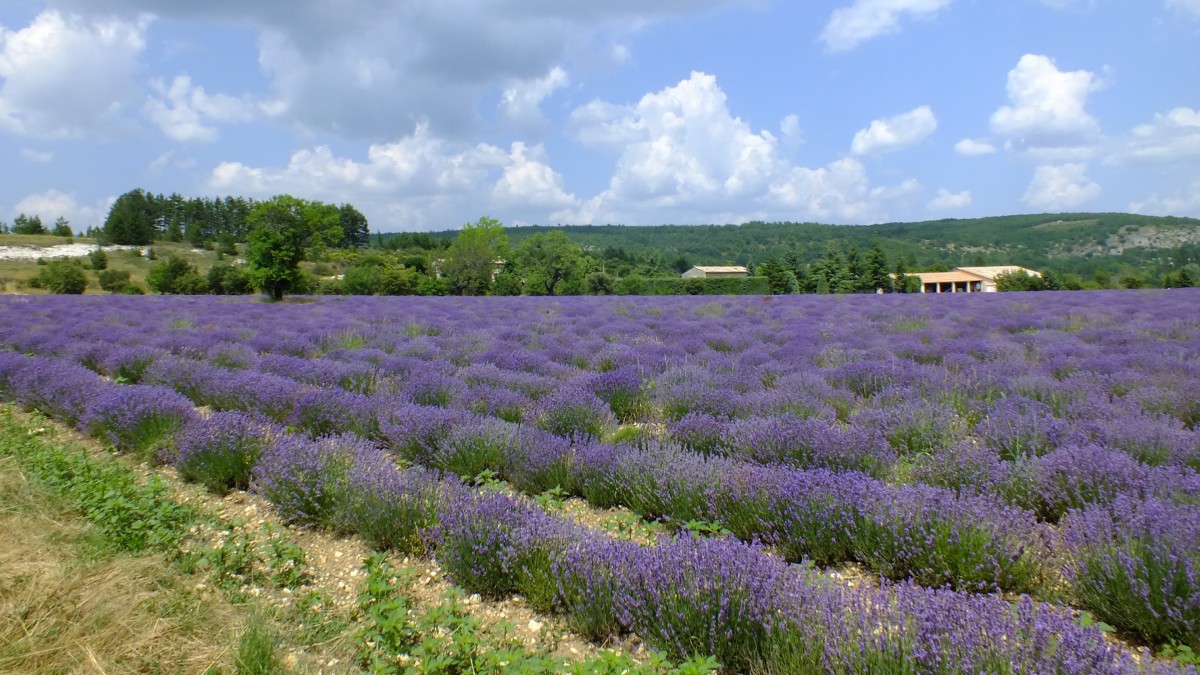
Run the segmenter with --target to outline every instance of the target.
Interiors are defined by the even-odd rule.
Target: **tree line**
[[[177,194],[158,195],[135,189],[116,199],[102,228],[90,233],[104,243],[147,246],[156,241],[186,242],[237,257],[239,243],[245,247],[244,264],[222,263],[203,273],[181,258],[156,263],[146,280],[150,291],[164,293],[244,293],[259,290],[278,300],[289,294],[422,295],[549,295],[683,293],[864,293],[919,292],[919,280],[911,275],[917,271],[947,271],[950,265],[927,265],[907,247],[892,248],[888,240],[877,238],[859,244],[864,228],[837,228],[855,236],[823,240],[819,252],[792,242],[782,247],[764,246],[744,262],[755,282],[745,283],[669,282],[696,264],[729,264],[729,260],[694,260],[673,248],[584,246],[574,228],[506,228],[497,220],[486,217],[465,225],[451,236],[441,233],[370,234],[368,220],[350,204],[335,205],[283,195],[264,201],[235,197],[187,199]],[[1186,243],[1166,253],[1165,270],[1156,274],[1131,272],[1098,283],[1042,267],[1043,277],[1012,276],[998,280],[1001,290],[1075,289],[1089,287],[1195,286],[1200,278],[1200,248]],[[50,233],[37,216],[20,215],[8,231],[31,234]],[[135,292],[137,285],[110,272],[101,287],[114,292]],[[1057,221],[1054,236],[1082,225]],[[60,218],[53,231],[70,233],[69,223]],[[987,265],[978,252],[965,264]],[[1034,217],[1006,217],[1026,226]],[[1116,218],[1107,227],[1127,227],[1126,221]],[[41,280],[46,288],[54,287],[52,275]],[[668,228],[691,232],[699,228]]]

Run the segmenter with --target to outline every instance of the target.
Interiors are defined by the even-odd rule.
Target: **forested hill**
[[[952,219],[911,223],[892,223],[864,226],[838,226],[809,223],[774,223],[752,222],[741,225],[659,226],[539,226],[507,228],[513,246],[541,231],[560,230],[593,254],[608,257],[604,252],[619,249],[638,257],[657,250],[667,262],[682,257],[695,264],[742,264],[791,255],[803,262],[816,262],[831,243],[843,247],[853,244],[864,250],[877,241],[892,259],[900,254],[914,263],[913,269],[947,268],[967,264],[1017,264],[1029,267],[1069,268],[1081,273],[1123,265],[1140,267],[1165,264],[1164,255],[1181,247],[1189,254],[1200,246],[1200,220],[1192,218],[1160,217],[1118,213],[1072,213],[1064,214],[1018,215],[971,219]],[[457,232],[433,233],[434,237],[452,238]]]

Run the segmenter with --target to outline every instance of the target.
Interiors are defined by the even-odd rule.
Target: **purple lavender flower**
[[[172,436],[187,424],[196,420],[198,416],[191,402],[170,389],[163,387],[136,385],[108,385],[92,396],[78,422],[78,428],[110,443],[119,450],[136,453],[150,458],[165,444],[169,444]]]

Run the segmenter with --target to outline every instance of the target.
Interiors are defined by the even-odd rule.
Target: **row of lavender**
[[[888,574],[969,588],[1024,588],[1044,532],[974,496],[1002,497],[1053,521],[1070,507],[1154,498],[1186,503],[1196,494],[1187,465],[1195,461],[1195,387],[1195,331],[1195,295],[1132,296],[1108,294],[1087,308],[1067,297],[1048,309],[1007,302],[985,307],[950,305],[957,312],[934,318],[929,302],[866,304],[796,302],[755,305],[665,302],[641,310],[622,303],[581,306],[531,302],[490,306],[515,312],[512,324],[480,331],[482,306],[390,306],[313,307],[314,320],[329,323],[322,332],[297,324],[273,338],[247,327],[261,324],[263,306],[235,306],[217,317],[185,305],[149,321],[145,313],[121,318],[133,325],[126,334],[106,315],[113,341],[79,347],[93,326],[64,326],[53,308],[11,331],[12,343],[23,349],[62,354],[133,379],[148,374],[218,408],[261,407],[312,432],[348,430],[377,435],[375,407],[411,401],[472,408],[482,393],[518,404],[500,407],[501,417],[531,420],[567,436],[600,433],[612,422],[588,395],[600,395],[614,414],[667,420],[671,436],[700,451],[839,470],[858,469],[895,481],[897,476],[950,486],[965,496],[914,488],[886,489],[851,474],[841,481],[789,472],[760,472],[751,484],[772,486],[729,500],[743,484],[718,478],[754,472],[755,466],[707,461],[667,448],[648,453],[591,444],[570,454],[572,468],[593,457],[591,473],[549,472],[601,502],[615,498],[652,515],[714,518],[746,535],[780,543],[795,556],[861,560]],[[437,453],[474,459],[471,426],[502,428],[461,417],[453,439],[431,438],[428,463],[447,466]],[[834,503],[824,510],[838,515],[806,527],[779,505]],[[371,395],[354,397],[343,390],[296,386],[296,380],[268,375],[274,371],[291,373],[300,381],[338,384]],[[519,477],[525,464],[506,458],[497,468]],[[614,498],[595,486],[607,483],[626,489]],[[954,546],[919,546],[939,534]],[[196,358],[223,364],[206,375]],[[805,485],[851,485],[822,492]],[[828,522],[853,524],[850,528],[820,527]],[[1183,552],[1196,548],[1183,537]]]
[[[309,440],[255,415],[221,412],[203,419],[182,396],[162,387],[114,384],[80,367],[58,361],[0,352],[0,395],[55,414],[123,450],[143,454],[156,450],[184,474],[217,490],[253,486],[292,520],[363,534],[372,545],[410,553],[430,547],[450,575],[467,589],[497,597],[520,592],[541,610],[561,612],[573,627],[598,641],[630,630],[676,657],[712,653],[734,672],[938,672],[1103,673],[1178,672],[1168,664],[1139,660],[1108,645],[1098,629],[1081,627],[1068,613],[1021,598],[1019,602],[904,585],[854,590],[829,585],[754,548],[731,540],[678,539],[650,547],[614,540],[544,513],[527,500],[471,491],[460,480],[427,470],[399,468],[392,455],[350,435]]]

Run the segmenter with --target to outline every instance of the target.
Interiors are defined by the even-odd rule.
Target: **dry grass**
[[[233,607],[208,601],[184,585],[188,582],[159,558],[118,556],[91,559],[87,525],[25,478],[13,460],[0,458],[0,673],[70,672],[75,673],[159,672],[202,673],[212,667],[227,668],[232,664],[244,614]]]

